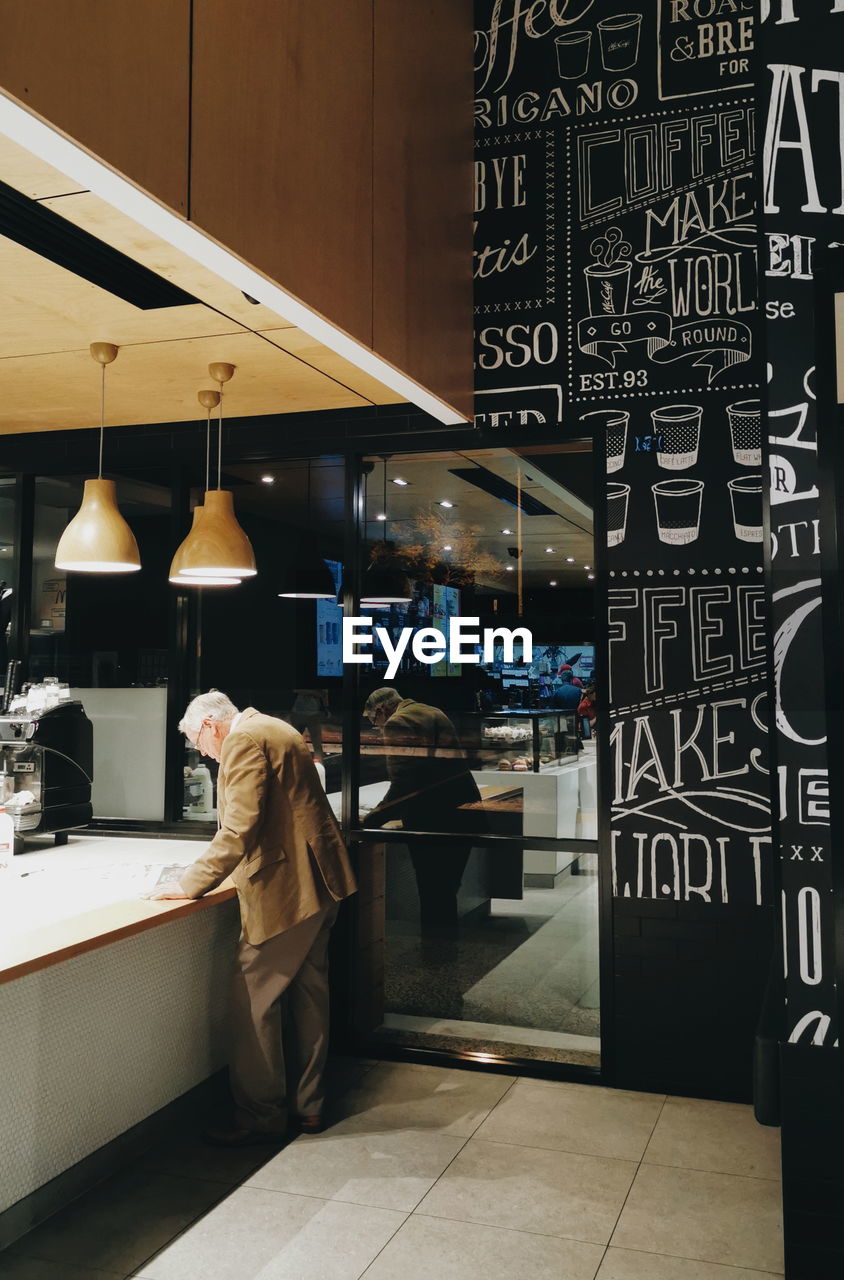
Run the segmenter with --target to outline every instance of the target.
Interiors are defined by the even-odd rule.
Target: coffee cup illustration
[[[613,315],[624,315],[627,311],[633,263],[629,256],[632,252],[632,246],[624,240],[618,227],[609,227],[604,236],[595,238],[590,245],[590,252],[597,261],[584,267],[589,305],[590,316]]]
[[[600,42],[602,63],[604,70],[614,72],[627,70],[635,66],[638,60],[642,14],[620,14],[602,20],[597,23]]]
[[[762,478],[761,474],[741,477],[728,481],[728,486],[732,507],[735,537],[739,540],[746,542],[762,542],[763,530]]]
[[[654,433],[662,438],[662,447],[657,454],[658,465],[664,469],[681,470],[694,466],[697,461],[702,413],[701,406],[679,404],[660,407],[650,411]]]
[[[602,433],[605,442],[606,456],[606,470],[608,474],[620,470],[624,464],[629,416],[627,410],[594,410],[580,417],[581,422],[590,420],[598,442]]]
[[[762,459],[761,450],[761,402],[757,399],[750,399],[729,404],[726,410],[730,427],[733,455],[737,463],[748,466],[761,466]]]
[[[609,482],[607,486],[607,547],[619,546],[624,540],[626,532],[630,484]]]
[[[581,79],[585,76],[588,66],[592,35],[591,31],[581,31],[566,32],[556,37],[555,44],[559,77],[565,79]]]
[[[655,504],[657,529],[659,540],[671,545],[686,545],[695,541],[699,537],[703,481],[677,478],[658,482],[652,486]]]

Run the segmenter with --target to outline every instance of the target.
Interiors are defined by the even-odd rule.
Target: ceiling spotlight
[[[506,535],[512,535],[514,531],[509,528],[504,528],[500,530],[501,534]]]
[[[448,500],[442,500],[438,503],[441,507],[449,509],[453,508],[454,504]]]
[[[587,576],[588,576],[588,579],[593,580],[594,580],[595,576],[595,574],[590,572]]]
[[[575,561],[575,557],[569,556],[570,557],[566,557],[566,562],[569,563],[574,563]]]
[[[392,482],[397,486],[406,487],[409,483],[407,480],[399,477],[395,477]]]
[[[506,571],[509,572],[514,572],[515,570],[515,566],[509,565],[506,566]]]
[[[556,580],[550,580],[549,582],[549,586],[554,587],[558,585]]]
[[[549,546],[545,548],[545,552],[548,554],[552,554],[555,552],[555,548]]]
[[[588,565],[584,565],[586,566],[583,566],[584,570],[589,571],[591,568],[592,567]]]
[[[380,513],[376,515],[375,519],[382,522],[386,521],[387,517],[385,513]]]
[[[442,549],[447,552],[452,550],[452,545],[450,544],[445,544]]]
[[[269,474],[261,475],[261,482],[268,485],[271,485],[275,483],[275,477]]]

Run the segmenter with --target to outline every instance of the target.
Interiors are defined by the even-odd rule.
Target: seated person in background
[[[374,691],[365,702],[364,714],[383,735],[390,788],[384,798],[366,817],[366,826],[378,826],[397,817],[407,830],[455,833],[452,842],[410,843],[408,847],[416,876],[420,905],[422,935],[455,936],[458,922],[457,895],[471,848],[471,840],[461,840],[456,832],[477,830],[481,814],[461,812],[461,805],[479,801],[481,797],[452,722],[440,709],[411,699],[403,699],[395,688],[385,687]]]

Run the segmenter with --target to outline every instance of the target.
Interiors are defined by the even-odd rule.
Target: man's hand
[[[165,882],[159,885],[154,889],[147,893],[141,895],[143,898],[151,900],[189,899],[189,895],[184,892],[179,881],[175,879]]]

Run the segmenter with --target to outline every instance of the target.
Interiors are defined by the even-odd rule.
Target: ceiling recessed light
[[[507,565],[506,567],[506,571],[509,572],[513,572],[515,571],[515,567],[511,565]]]
[[[378,513],[375,518],[378,521],[386,521],[387,517],[385,513]]]
[[[409,483],[407,480],[399,477],[395,477],[392,482],[396,485],[403,487],[406,487]]]
[[[592,580],[595,578],[595,574],[590,572],[587,576],[588,576],[588,579]]]
[[[271,485],[275,483],[275,477],[272,475],[266,474],[261,476],[261,482],[268,485]]]
[[[569,563],[574,563],[575,561],[575,557],[569,556],[570,557],[566,557],[566,562]]]
[[[545,552],[548,554],[552,554],[555,552],[555,548],[549,546],[545,548]]]
[[[451,551],[452,549],[452,545],[450,544],[446,544],[442,547],[443,551]]]
[[[550,580],[549,585],[549,586],[554,587],[558,585],[556,580]]]
[[[584,565],[586,566],[583,566],[584,570],[589,571],[591,568],[592,567],[588,565]]]
[[[500,530],[501,534],[506,535],[512,535],[513,531],[509,528],[504,528]]]
[[[440,506],[448,509],[453,508],[454,504],[448,500],[441,500],[439,503]]]

